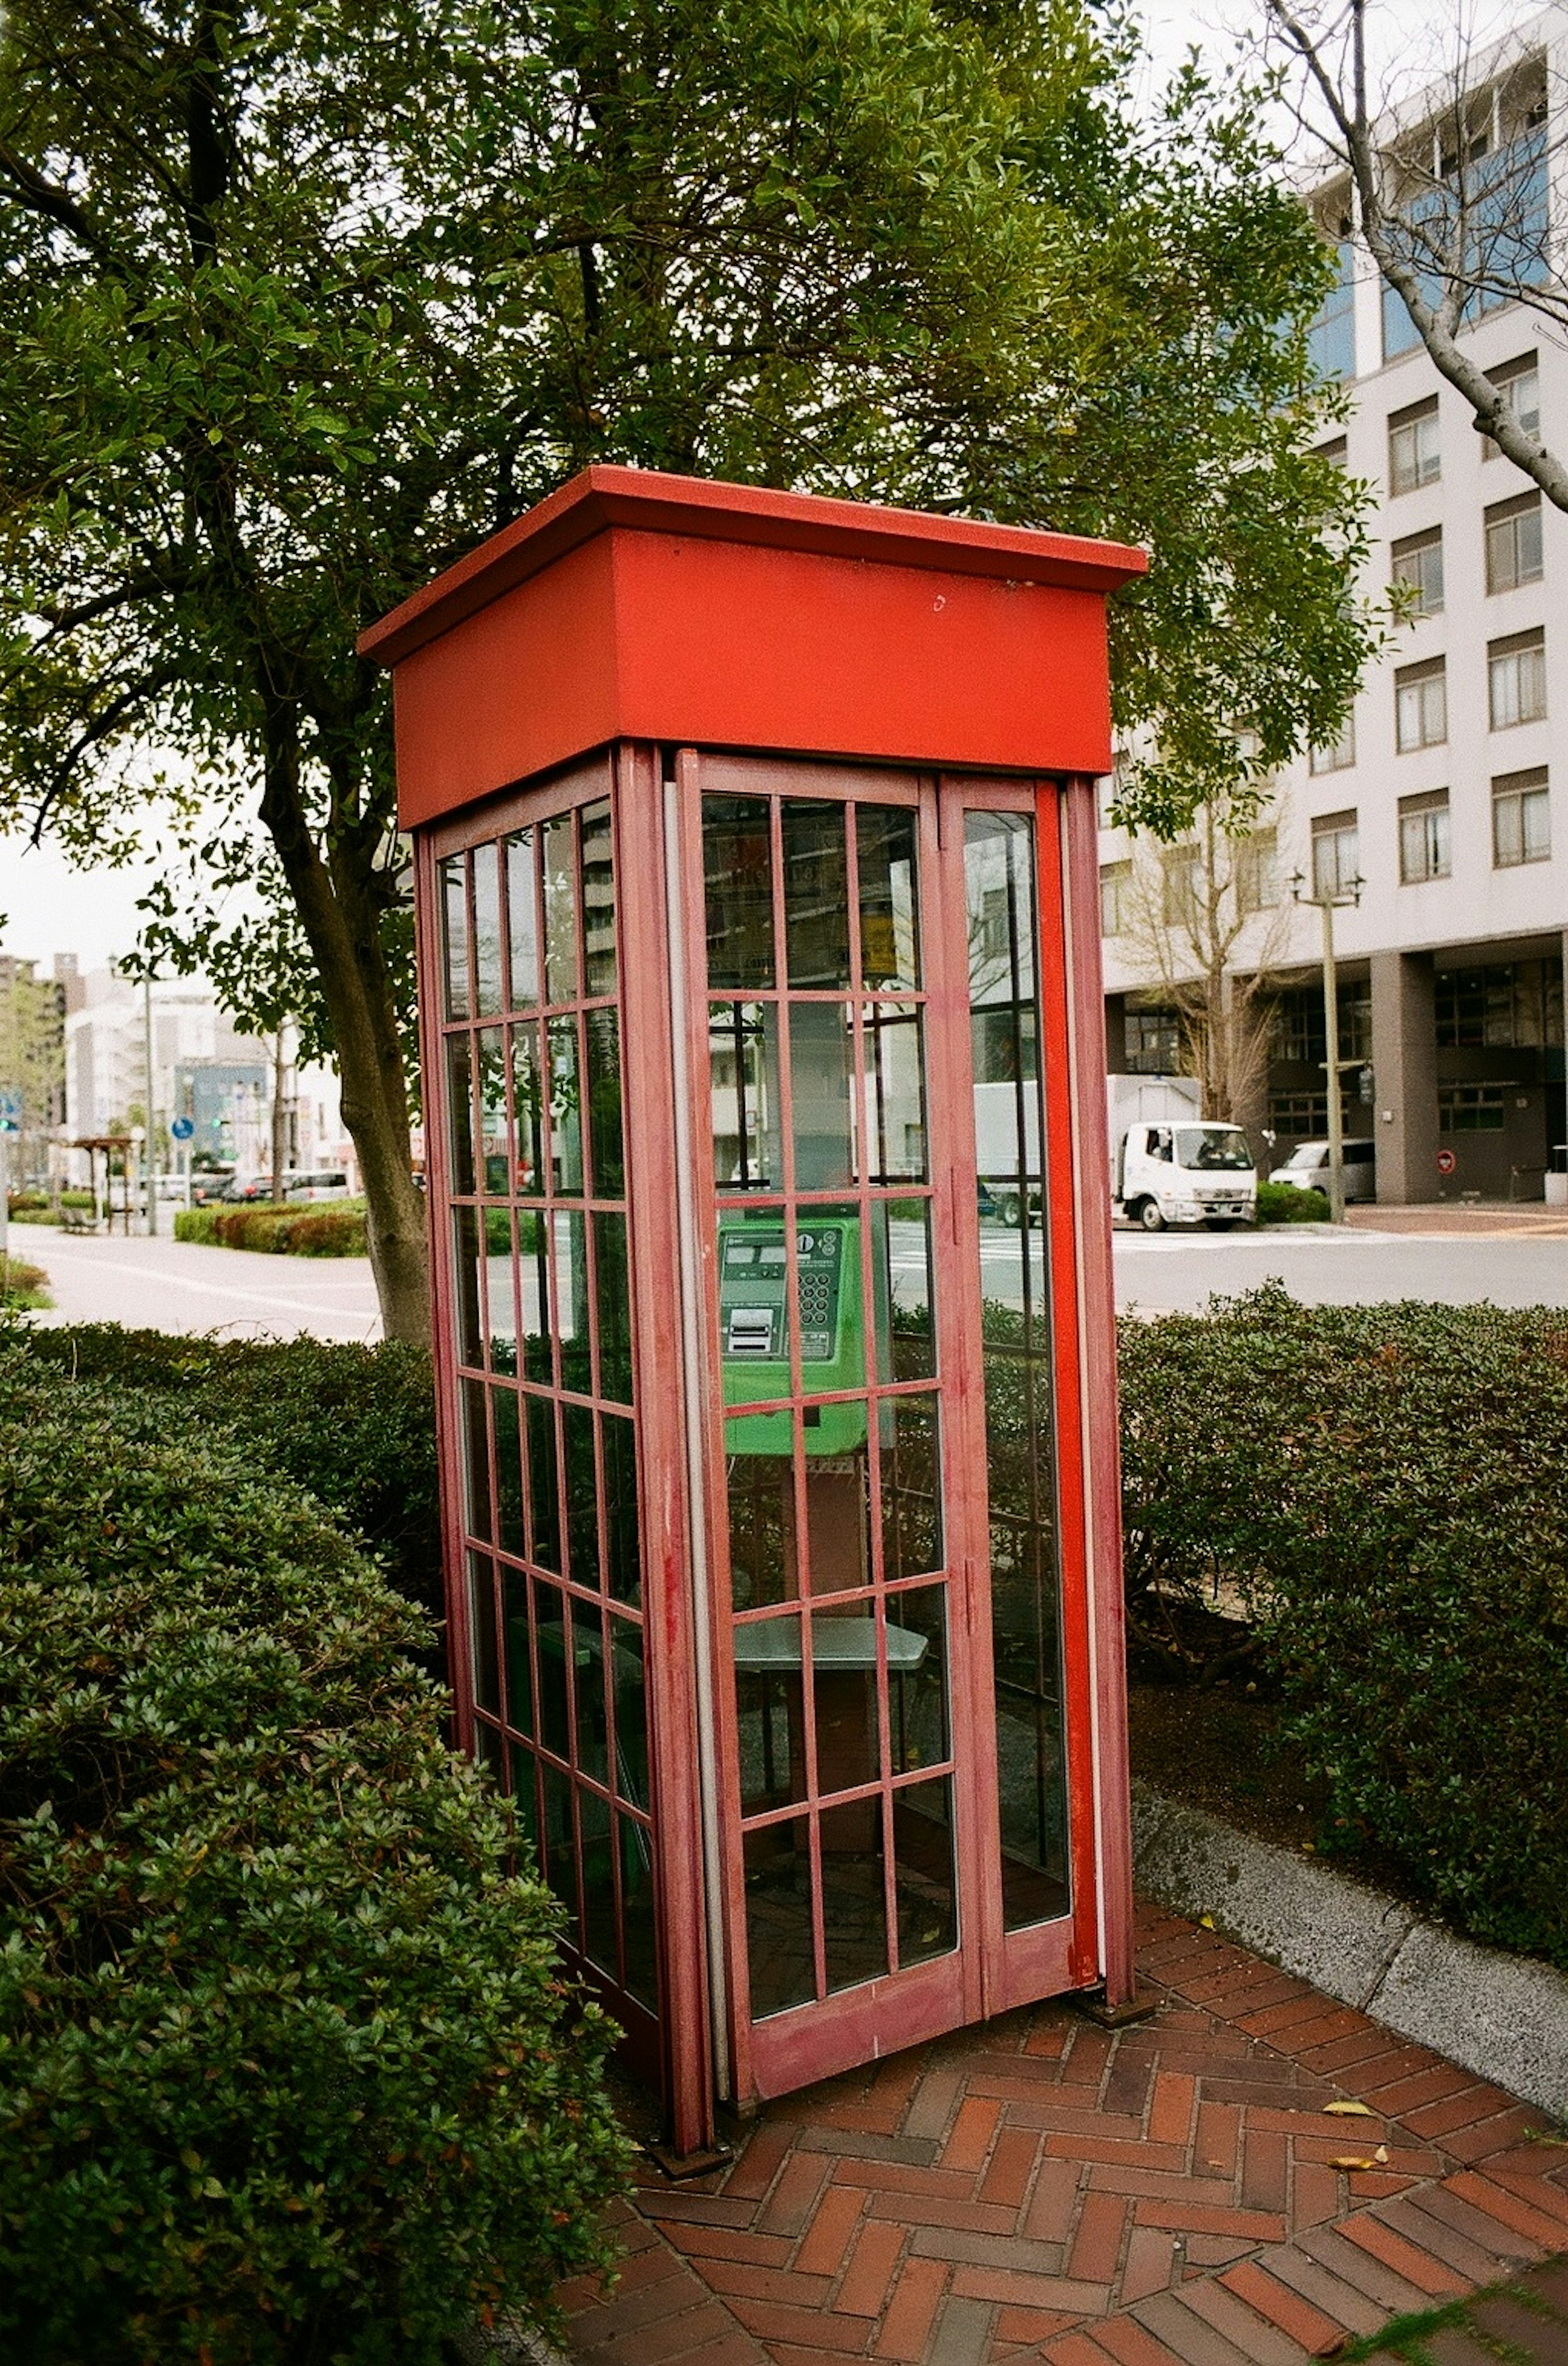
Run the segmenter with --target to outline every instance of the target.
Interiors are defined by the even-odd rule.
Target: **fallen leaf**
[[[1323,2106],[1325,2113],[1341,2116],[1375,2116],[1365,2103],[1359,2101],[1346,2099],[1333,2101]]]
[[[1378,2162],[1386,2163],[1389,2158],[1389,2149],[1385,2145],[1378,2146],[1375,2157]]]
[[[1204,1914],[1200,1919],[1200,1927],[1213,1931],[1215,1927],[1213,1918],[1210,1915]]]
[[[1348,2171],[1371,2170],[1376,2167],[1376,2162],[1372,2157],[1347,2155],[1333,2157],[1328,2164],[1335,2169]]]

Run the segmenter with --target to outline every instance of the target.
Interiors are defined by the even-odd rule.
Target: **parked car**
[[[1316,1188],[1327,1193],[1329,1176],[1329,1145],[1325,1139],[1300,1144],[1285,1163],[1272,1170],[1269,1180],[1305,1189]],[[1375,1144],[1371,1138],[1350,1138],[1343,1142],[1343,1169],[1346,1202],[1371,1202],[1376,1198]]]
[[[285,1196],[290,1201],[314,1201],[344,1199],[350,1196],[347,1174],[341,1170],[296,1171],[285,1177]]]

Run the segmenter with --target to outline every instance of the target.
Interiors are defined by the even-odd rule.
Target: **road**
[[[1465,1231],[1411,1232],[1416,1211],[1397,1211],[1398,1229],[1381,1229],[1370,1210],[1351,1228],[1278,1227],[1256,1234],[1115,1234],[1114,1256],[1118,1307],[1149,1313],[1201,1309],[1212,1294],[1235,1295],[1277,1277],[1294,1296],[1308,1303],[1370,1303],[1408,1297],[1434,1302],[1568,1305],[1568,1225],[1514,1231],[1504,1217],[1492,1228],[1479,1211]],[[72,1237],[40,1227],[11,1227],[12,1252],[46,1268],[57,1309],[37,1319],[54,1324],[102,1320],[181,1332],[214,1331],[231,1336],[308,1335],[329,1340],[374,1340],[381,1335],[374,1288],[366,1260],[305,1260],[177,1244],[168,1239]],[[981,1234],[986,1295],[1018,1303],[1021,1292],[1018,1235],[987,1224]],[[923,1255],[911,1226],[908,1245],[895,1239],[896,1291],[900,1298],[924,1293]]]

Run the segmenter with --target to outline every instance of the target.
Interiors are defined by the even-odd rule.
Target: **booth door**
[[[1067,1759],[1088,1734],[1064,1691],[1060,1478],[1051,1378],[1062,1341],[1047,1243],[1055,1203],[1042,1167],[1055,1137],[1041,1095],[1042,1050],[1056,1042],[1039,915],[1060,893],[1030,784],[943,789],[910,775],[703,757],[687,774],[698,800],[706,938],[702,970],[711,1231],[716,1635],[727,1782],[732,2025],[739,2092],[776,2093],[1021,2000],[1093,1979],[1092,1855],[1069,1847]]]

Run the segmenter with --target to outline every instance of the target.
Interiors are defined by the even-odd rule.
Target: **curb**
[[[1134,1880],[1142,1892],[1170,1910],[1195,1920],[1207,1916],[1226,1935],[1328,1994],[1541,2109],[1568,2119],[1568,1976],[1537,1960],[1479,1945],[1422,1918],[1404,1901],[1134,1783],[1133,1802]]]

